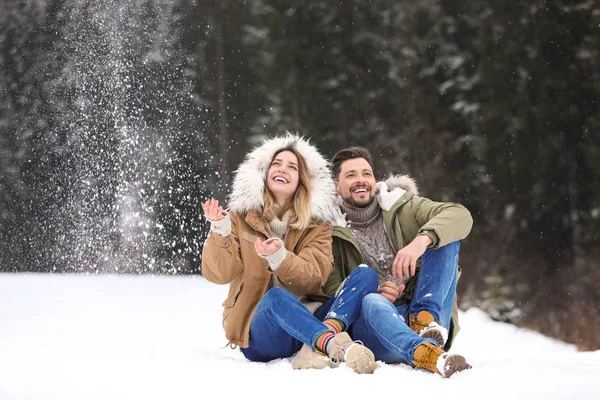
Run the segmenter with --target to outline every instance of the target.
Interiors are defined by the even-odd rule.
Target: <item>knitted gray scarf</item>
[[[379,274],[379,284],[391,279],[391,269],[395,256],[395,251],[385,231],[382,211],[377,201],[373,201],[370,205],[364,208],[355,208],[342,203],[342,211],[346,213],[350,228],[357,240],[361,248],[361,253],[366,263]]]

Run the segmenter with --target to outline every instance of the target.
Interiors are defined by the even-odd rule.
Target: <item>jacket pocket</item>
[[[239,296],[243,287],[243,282],[239,281],[240,282],[232,282],[229,292],[228,296],[226,299],[222,304],[222,306],[228,308],[233,307],[236,303]]]

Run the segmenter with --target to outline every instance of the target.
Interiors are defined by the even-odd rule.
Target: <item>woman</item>
[[[321,368],[343,360],[358,373],[371,373],[378,367],[371,351],[362,345],[352,341],[345,330],[358,316],[363,296],[377,289],[377,275],[370,268],[356,268],[357,273],[349,276],[345,284],[352,285],[353,290],[343,290],[323,304],[326,298],[321,290],[332,269],[331,231],[338,214],[335,187],[330,175],[328,163],[308,141],[298,136],[288,135],[267,140],[249,154],[236,172],[227,212],[213,198],[202,205],[206,218],[211,222],[211,232],[203,250],[202,259],[202,271],[206,279],[217,284],[230,284],[229,294],[224,303],[223,326],[231,347],[239,346],[246,359],[264,362],[279,358],[290,357],[302,347],[301,351],[292,362],[293,368]]]

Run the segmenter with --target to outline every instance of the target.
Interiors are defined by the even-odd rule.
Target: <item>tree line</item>
[[[600,208],[600,143],[599,126],[600,4],[591,0],[510,2],[426,0],[417,2],[382,0],[369,1],[181,0],[84,1],[66,0],[1,0],[0,31],[0,271],[201,274],[201,250],[208,230],[200,212],[200,203],[211,196],[224,201],[233,172],[248,150],[263,137],[293,131],[310,138],[329,157],[346,145],[364,145],[372,151],[379,178],[396,171],[414,176],[423,195],[437,200],[462,202],[472,213],[476,224],[461,253],[462,277],[459,284],[462,306],[483,305],[495,318],[534,327],[589,349],[600,346],[595,330],[600,323],[598,304]]]

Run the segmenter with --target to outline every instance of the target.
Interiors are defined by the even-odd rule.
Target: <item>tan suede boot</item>
[[[329,367],[333,367],[333,363],[331,359],[321,354],[316,352],[310,345],[304,344],[300,350],[292,360],[291,364],[293,369],[297,370],[302,369],[323,369]]]
[[[359,342],[354,342],[346,332],[339,332],[333,339],[332,347],[330,355],[334,361],[342,362],[343,361],[356,372],[360,374],[372,374],[380,366],[376,363],[374,355],[371,350],[370,350]]]
[[[409,326],[413,331],[422,337],[435,339],[439,346],[439,347],[443,348],[448,338],[448,333],[447,329],[440,325],[428,311],[420,311],[417,315],[411,314],[409,317]]]
[[[413,362],[416,367],[423,368],[434,373],[438,373],[447,379],[456,372],[472,368],[471,366],[464,357],[459,355],[446,353],[440,348],[428,342],[424,342],[415,349]]]

